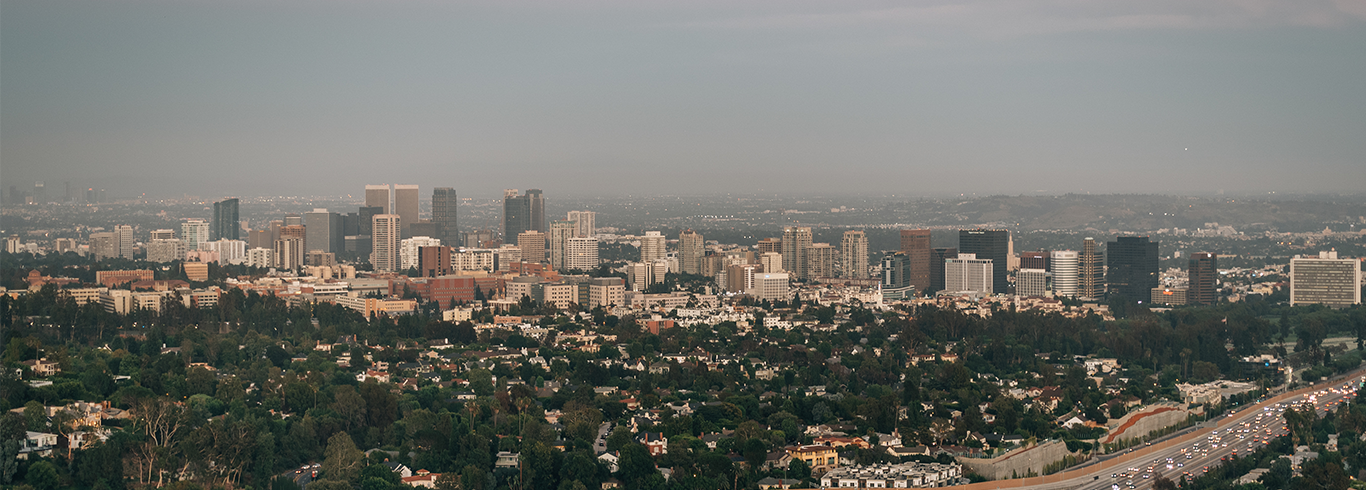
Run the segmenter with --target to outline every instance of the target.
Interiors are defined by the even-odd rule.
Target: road
[[[1046,490],[1148,490],[1158,474],[1176,482],[1187,473],[1193,478],[1201,475],[1224,460],[1259,449],[1276,437],[1286,434],[1283,415],[1285,408],[1311,402],[1320,416],[1355,397],[1358,385],[1366,380],[1366,373],[1359,371],[1346,377],[1269,399],[1217,420],[1217,427],[1201,429],[1132,450],[1133,454],[1126,454],[1071,470],[1062,474],[1024,479],[992,481],[965,485],[969,489],[1012,488]]]

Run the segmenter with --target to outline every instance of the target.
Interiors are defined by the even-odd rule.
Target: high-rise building
[[[595,219],[596,213],[592,211],[568,211],[566,220],[575,222],[577,226],[576,237],[591,237],[596,234]]]
[[[594,308],[598,307],[609,308],[624,305],[624,298],[625,284],[624,280],[618,277],[604,277],[602,278],[592,278],[589,282],[589,299],[588,308]]]
[[[1209,305],[1217,303],[1219,298],[1218,291],[1218,279],[1217,254],[1213,253],[1202,252],[1192,254],[1189,260],[1188,273],[1189,283],[1187,293],[1187,303],[1192,304]]]
[[[783,264],[792,274],[792,278],[799,280],[806,280],[810,278],[806,270],[807,262],[807,250],[812,244],[812,233],[810,227],[785,226],[782,241]]]
[[[304,260],[306,252],[306,226],[299,224],[287,224],[280,228],[278,236],[274,243],[274,256],[276,267],[283,269],[296,269],[305,265]]]
[[[302,216],[294,213],[286,214],[286,215],[283,221],[283,226],[304,226],[304,222]]]
[[[457,221],[458,201],[456,192],[453,188],[445,187],[438,187],[433,189],[432,202],[432,221],[436,227],[435,237],[441,240],[446,246],[456,247],[461,244]]]
[[[1159,243],[1151,241],[1147,236],[1120,236],[1114,241],[1108,242],[1106,254],[1107,258],[1106,281],[1109,293],[1121,295],[1131,300],[1140,302],[1151,297],[1151,290],[1159,285]]]
[[[890,251],[885,253],[882,259],[881,285],[884,290],[903,289],[911,285],[909,281],[910,270],[909,260],[904,252],[896,251]]]
[[[372,216],[372,244],[370,256],[370,261],[375,271],[390,272],[399,270],[400,236],[400,216],[393,214],[380,214]]]
[[[1078,264],[1078,289],[1077,296],[1082,299],[1089,300],[1100,300],[1105,294],[1105,267],[1104,255],[1099,249],[1098,243],[1091,237],[1084,238]]]
[[[575,237],[567,240],[568,247],[566,269],[588,271],[599,267],[598,244],[598,240],[594,237]]]
[[[1078,293],[1078,252],[1071,250],[1054,250],[1050,252],[1049,270],[1052,274],[1055,295],[1065,297],[1076,297]]]
[[[211,235],[211,240],[218,240],[222,239],[233,240],[240,239],[239,198],[230,198],[214,203],[214,211]]]
[[[679,264],[681,271],[686,274],[702,274],[701,262],[705,251],[703,235],[690,229],[688,229],[680,233],[679,240]]]
[[[198,250],[199,243],[210,240],[210,227],[208,223],[201,219],[190,219],[181,223],[181,238],[186,244],[187,250]]]
[[[1021,252],[1019,258],[1020,263],[1019,268],[1026,269],[1049,270],[1049,261],[1051,256],[1048,251],[1041,250],[1039,251],[1031,251]]]
[[[1009,263],[1010,235],[1008,230],[969,229],[959,231],[959,249],[960,257],[964,254],[972,254],[978,260],[991,260],[993,268],[992,275],[992,290],[985,292],[993,294],[1004,294],[1008,292],[1007,268]]]
[[[150,232],[149,240],[170,240],[175,239],[175,234],[174,230],[168,229],[158,229]]]
[[[1338,308],[1361,304],[1361,261],[1357,259],[1339,258],[1336,251],[1320,252],[1317,257],[1305,257],[1297,256],[1291,259],[1289,268],[1290,280],[1290,305],[1317,304]]]
[[[767,252],[760,254],[758,260],[763,272],[785,272],[783,257],[779,252]]]
[[[97,261],[115,257],[119,257],[119,241],[115,233],[111,232],[98,232],[91,233],[89,238],[90,242],[89,248],[91,253]],[[15,243],[19,243],[16,238]]]
[[[373,214],[390,214],[391,204],[391,191],[389,184],[381,184],[377,185],[365,185],[365,207],[377,207],[381,209]]]
[[[936,292],[944,290],[946,286],[946,260],[959,257],[957,248],[951,247],[932,248],[931,255],[930,292]]]
[[[395,184],[393,188],[393,214],[400,215],[401,231],[403,237],[412,237],[411,227],[419,221],[419,185],[412,185]]]
[[[323,208],[316,208],[304,215],[306,226],[305,248],[309,251],[319,250],[318,251],[334,253],[343,251],[344,242],[341,218],[339,214]]]
[[[632,291],[645,291],[650,285],[654,283],[654,275],[652,269],[652,263],[648,262],[631,262],[626,265],[627,278],[626,282]]]
[[[907,229],[900,231],[900,249],[906,256],[909,263],[909,275],[907,279],[908,283],[920,291],[929,287],[931,281],[930,276],[932,267],[930,263],[931,255],[931,229]]]
[[[754,287],[754,276],[759,273],[761,267],[748,264],[731,264],[726,267],[725,279],[725,291],[744,293]]]
[[[841,247],[841,277],[848,278],[862,279],[868,277],[868,240],[865,232],[861,230],[844,232]]]
[[[118,253],[120,257],[127,259],[133,259],[135,254],[135,241],[133,235],[133,227],[129,225],[115,225],[114,231],[118,244],[119,249]]]
[[[439,240],[431,237],[419,236],[400,240],[399,251],[399,266],[400,270],[417,269],[420,264],[420,249],[424,247],[438,247],[442,245]]]
[[[203,251],[213,252],[218,254],[220,264],[240,264],[244,262],[246,258],[246,242],[241,240],[216,240],[214,241],[204,242],[200,244],[200,250]]]
[[[769,273],[764,273],[755,274],[753,280],[754,285],[748,292],[748,294],[758,300],[781,301],[789,300],[790,277],[788,273]]]
[[[957,258],[946,259],[945,268],[946,273],[945,284],[945,290],[951,293],[976,293],[988,295],[993,294],[995,286],[994,275],[996,267],[991,259],[979,259],[973,254],[960,252]]]
[[[548,233],[550,262],[553,269],[562,271],[568,269],[568,254],[569,240],[574,237],[577,231],[576,223],[572,221],[562,220],[557,220],[549,224],[549,235]]]
[[[648,263],[662,259],[666,256],[666,239],[659,231],[646,231],[644,236],[641,237],[640,253],[641,255],[640,261]]]
[[[249,267],[264,268],[275,267],[274,252],[272,248],[258,247],[260,248],[251,248],[247,250],[247,258],[246,263]]]
[[[757,241],[755,248],[756,253],[761,255],[770,252],[782,254],[782,243],[780,239],[776,238],[767,238]]]
[[[497,234],[492,230],[478,230],[470,232],[463,233],[464,239],[464,246],[470,248],[486,248],[492,246],[497,247],[501,242],[497,242]]]
[[[837,252],[836,248],[827,243],[814,243],[807,250],[807,265],[806,270],[810,279],[825,278],[829,278],[836,277],[835,267]]]
[[[436,277],[446,275],[452,273],[452,247],[446,246],[423,246],[418,249],[419,260],[418,261],[418,270],[422,277]]]
[[[1044,269],[1028,268],[1024,268],[1022,262],[1022,268],[1017,272],[1016,291],[1016,295],[1021,296],[1029,296],[1048,297],[1054,295],[1053,278],[1051,273]]]
[[[546,259],[546,235],[538,231],[532,230],[522,232],[517,235],[517,244],[521,251],[521,259],[523,262],[536,263],[543,263]]]
[[[547,232],[544,198],[540,189],[528,189],[523,195],[518,195],[516,189],[506,189],[504,193],[504,215],[503,226],[505,239],[509,240],[526,231],[537,231],[543,233]]]
[[[380,214],[387,214],[381,206],[363,206],[358,208],[357,219],[357,227],[358,225],[357,236],[372,236],[373,221],[373,217]]]

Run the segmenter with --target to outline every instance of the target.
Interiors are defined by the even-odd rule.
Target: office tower
[[[1191,304],[1209,305],[1217,303],[1219,298],[1218,291],[1218,279],[1217,254],[1213,253],[1202,252],[1192,254],[1189,260],[1188,273],[1189,280],[1187,302]]]
[[[952,293],[973,293],[987,295],[991,295],[995,289],[995,281],[993,276],[997,268],[991,259],[979,259],[973,254],[960,252],[957,258],[947,259],[945,265],[946,276],[945,281],[945,290]]]
[[[97,204],[99,201],[97,197],[97,191],[92,188],[88,188],[85,192],[85,202],[88,204]],[[13,193],[13,186],[11,186],[12,191]]]
[[[90,234],[90,252],[97,261],[115,257],[119,257],[119,241],[115,233],[111,232],[99,232]]]
[[[210,227],[208,223],[201,219],[190,219],[185,222],[181,223],[181,238],[186,244],[187,250],[198,250],[198,244],[210,240]]]
[[[149,240],[168,240],[175,239],[175,235],[174,230],[168,229],[158,229],[150,232]]]
[[[1007,270],[1009,259],[1010,235],[1008,230],[999,230],[972,229],[959,231],[959,243],[958,250],[960,254],[972,254],[979,260],[991,260],[994,268],[992,272],[993,289],[986,293],[999,294],[1004,294],[1008,292]]]
[[[273,241],[269,230],[252,230],[247,233],[247,238],[248,248],[271,248],[273,245]]]
[[[575,222],[577,226],[576,237],[591,237],[595,235],[595,217],[596,213],[592,211],[568,211],[566,220]]]
[[[134,259],[135,249],[135,241],[133,235],[133,227],[129,225],[115,225],[114,231],[119,247],[118,255],[123,258],[130,259]]]
[[[1078,271],[1078,297],[1087,300],[1098,300],[1104,297],[1105,291],[1105,280],[1104,255],[1099,249],[1098,243],[1092,237],[1086,237],[1083,242],[1082,250],[1079,256]]]
[[[47,202],[46,198],[45,185],[44,181],[36,181],[34,187],[34,191],[33,195],[35,204],[41,204]]]
[[[598,244],[598,240],[594,237],[575,237],[567,240],[568,247],[567,248],[566,269],[588,271],[599,267]]]
[[[495,270],[502,271],[507,271],[511,269],[511,264],[522,262],[521,248],[515,244],[502,244],[495,251]]]
[[[214,203],[214,211],[210,240],[238,240],[240,236],[239,199],[235,198],[230,198]]]
[[[724,286],[726,291],[733,292],[745,292],[752,288],[754,284],[754,276],[760,272],[761,266],[746,264],[731,264],[726,267]]]
[[[664,258],[666,254],[666,239],[659,231],[646,231],[640,242],[640,262],[651,262]]]
[[[1290,260],[1290,301],[1292,306],[1307,304],[1320,304],[1335,308],[1361,304],[1361,282],[1362,276],[1360,260],[1348,258],[1339,258],[1336,251],[1320,252],[1317,257],[1296,256]]]
[[[1107,255],[1106,283],[1110,294],[1118,294],[1131,300],[1141,302],[1150,298],[1152,289],[1159,286],[1159,271],[1158,242],[1151,241],[1145,236],[1121,236],[1107,243]]]
[[[453,188],[445,187],[438,187],[433,189],[432,202],[432,222],[436,228],[433,236],[441,240],[443,244],[452,247],[458,247],[461,243],[457,220],[458,201],[456,192]]]
[[[341,215],[341,232],[344,237],[348,236],[359,235],[360,233],[359,213],[346,213]]]
[[[702,274],[701,260],[704,255],[704,236],[690,229],[688,229],[680,233],[679,242],[679,265],[682,273],[687,274]]]
[[[792,274],[792,278],[798,280],[806,280],[810,278],[806,270],[807,262],[807,250],[812,244],[812,233],[810,227],[785,227],[782,239],[782,246],[783,264]]]
[[[429,220],[418,220],[418,222],[411,224],[408,228],[408,236],[411,237],[423,236],[436,238],[437,228],[435,223]]]
[[[306,250],[306,226],[299,224],[286,224],[280,228],[278,236],[274,242],[274,260],[277,268],[293,270],[303,266]]]
[[[204,251],[214,252],[218,254],[220,264],[240,264],[244,262],[246,254],[247,245],[245,241],[237,240],[215,240],[217,241],[202,242],[199,250]]]
[[[759,263],[762,268],[762,272],[785,272],[783,260],[783,256],[777,252],[764,252],[759,257]]]
[[[837,277],[835,266],[837,262],[837,249],[828,243],[813,243],[807,250],[807,264],[806,269],[809,279],[828,278]]]
[[[593,308],[600,307],[607,308],[624,305],[624,301],[625,281],[618,277],[605,277],[601,278],[592,278],[589,282],[589,301],[588,308]]]
[[[930,292],[936,292],[944,290],[946,286],[946,260],[959,257],[957,248],[949,247],[945,248],[932,248],[931,253]]]
[[[406,270],[419,268],[420,262],[420,249],[423,247],[437,247],[442,245],[438,239],[422,236],[424,237],[413,237],[400,240],[399,257],[399,270]]]
[[[53,250],[57,253],[62,254],[68,252],[72,252],[76,250],[76,243],[74,239],[70,238],[58,238],[54,240]]]
[[[517,189],[506,189],[504,193],[504,239],[511,239],[526,231],[536,231],[544,233],[547,231],[543,196],[540,189],[529,189],[522,195],[517,195]]]
[[[770,252],[782,254],[782,244],[780,238],[768,238],[757,241],[755,248],[756,253],[761,255]]]
[[[452,247],[446,246],[425,246],[418,249],[419,260],[418,261],[418,268],[419,272],[422,277],[435,277],[452,274]]]
[[[1044,269],[1028,268],[1024,268],[1022,263],[1021,269],[1017,272],[1016,291],[1016,296],[1031,296],[1046,297],[1053,296],[1053,277],[1051,273]]]
[[[358,208],[358,217],[357,221],[358,229],[358,235],[363,236],[373,236],[373,219],[375,215],[386,214],[381,206],[363,206]]]
[[[1018,268],[1025,269],[1050,270],[1048,264],[1050,257],[1049,252],[1042,250],[1038,251],[1031,251],[1021,252],[1019,259],[1020,263]]]
[[[246,265],[250,267],[263,268],[275,267],[274,253],[273,249],[261,247],[248,249]]]
[[[789,273],[783,273],[763,273],[755,274],[753,280],[754,285],[748,292],[748,294],[758,300],[779,301],[786,301],[792,298],[789,296],[790,280]]]
[[[419,185],[412,185],[395,184],[393,188],[393,214],[400,215],[401,231],[402,236],[407,237],[415,236],[410,231],[413,225],[419,222]]]
[[[5,238],[5,252],[12,254],[19,253],[24,246],[21,241],[20,237],[16,235],[12,235]]]
[[[464,246],[470,248],[486,248],[490,246],[498,246],[493,242],[497,241],[496,233],[492,230],[478,230],[464,233]]]
[[[390,214],[391,198],[391,192],[388,184],[382,184],[378,185],[365,185],[365,207],[377,207],[381,209],[373,214]]]
[[[371,264],[375,271],[395,271],[399,269],[400,223],[399,215],[389,214],[379,214],[372,217],[372,244],[370,258]]]
[[[521,251],[521,259],[523,262],[536,263],[541,263],[545,261],[546,255],[546,234],[533,230],[519,233],[517,237],[517,244]]]
[[[1071,250],[1055,250],[1050,253],[1049,270],[1052,274],[1055,295],[1065,297],[1076,297],[1078,293],[1078,252]]]
[[[334,253],[342,251],[344,244],[342,230],[341,218],[339,214],[322,208],[316,208],[305,214],[306,230],[305,246],[310,252],[315,250]]]
[[[291,213],[286,215],[283,221],[283,226],[303,226],[304,222],[302,216],[294,213]]]
[[[881,264],[882,264],[881,283],[883,289],[901,289],[906,288],[911,285],[909,281],[910,269],[909,259],[905,253],[897,251],[893,252],[888,251],[884,254]]]
[[[866,233],[862,231],[848,231],[843,234],[841,245],[841,258],[840,277],[860,279],[868,277],[868,243]]]
[[[909,262],[910,272],[907,281],[918,290],[924,290],[930,286],[931,262],[931,229],[914,229],[912,230],[900,230],[900,250],[905,253]]]
[[[557,220],[550,224],[548,236],[549,242],[549,250],[550,262],[552,269],[563,271],[567,269],[568,240],[576,234],[577,226],[573,221]]]
[[[627,278],[626,282],[632,291],[645,291],[650,285],[654,283],[654,275],[652,272],[652,264],[647,262],[633,262],[626,265]]]

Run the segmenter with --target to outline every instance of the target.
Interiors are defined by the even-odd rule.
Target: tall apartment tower
[[[135,241],[133,237],[133,227],[129,225],[118,225],[114,227],[114,232],[118,246],[118,255],[123,258],[130,259],[134,258],[134,247]]]
[[[948,247],[946,248],[933,248],[931,251],[931,267],[930,288],[931,292],[935,292],[944,290],[946,286],[946,260],[958,257],[958,248]]]
[[[909,278],[909,260],[905,253],[900,251],[894,252],[889,251],[882,258],[882,268],[881,284],[883,289],[899,289],[904,288],[910,285]]]
[[[992,290],[985,292],[995,294],[1005,294],[1008,288],[1007,273],[1010,243],[1010,233],[1006,230],[970,229],[972,230],[960,230],[958,250],[961,256],[965,254],[972,254],[978,260],[990,260],[993,266],[992,277]]]
[[[835,266],[837,262],[837,249],[828,243],[814,243],[807,250],[807,262],[806,271],[810,279],[837,277],[836,276]]]
[[[394,214],[379,214],[372,217],[372,243],[370,261],[375,271],[391,272],[398,270],[400,263],[400,238],[401,234],[400,217]]]
[[[1147,236],[1121,236],[1107,243],[1107,258],[1106,283],[1111,294],[1118,294],[1133,300],[1143,302],[1151,297],[1151,290],[1159,285],[1159,271],[1158,242],[1150,241]]]
[[[592,237],[596,234],[595,221],[595,217],[596,213],[592,211],[568,211],[566,220],[575,222],[577,227],[576,233],[575,237]]]
[[[114,232],[98,232],[89,234],[89,246],[90,252],[97,261],[119,256],[119,241]]]
[[[389,184],[381,184],[377,185],[365,185],[365,207],[376,207],[380,208],[379,212],[374,214],[390,214],[391,204],[391,193]]]
[[[587,271],[595,268],[599,266],[598,245],[598,240],[594,237],[574,237],[567,240],[567,249],[566,268],[572,270],[582,270]]]
[[[848,231],[843,234],[841,246],[841,277],[848,278],[860,279],[868,277],[868,240],[865,232],[860,230]]]
[[[320,251],[327,253],[338,253],[343,251],[344,241],[342,230],[341,216],[337,213],[331,212],[324,208],[316,208],[304,214],[305,224],[305,239],[304,246],[307,252]]]
[[[412,236],[411,231],[412,225],[419,222],[419,185],[411,185],[395,184],[393,192],[393,214],[399,215],[401,226],[400,232],[402,237],[407,238]]]
[[[433,189],[432,202],[432,221],[435,226],[435,237],[441,240],[447,246],[456,247],[461,243],[457,220],[458,202],[456,191],[452,188],[446,187],[438,187]]]
[[[690,229],[688,229],[680,233],[679,242],[679,265],[682,272],[686,274],[702,274],[702,260],[704,253],[704,236]]]
[[[1055,250],[1050,252],[1049,269],[1053,276],[1054,293],[1058,296],[1069,297],[1076,297],[1078,293],[1078,252],[1071,250]]]
[[[931,282],[930,276],[931,272],[930,260],[931,256],[931,229],[914,229],[912,230],[900,230],[900,243],[901,251],[906,254],[910,269],[908,280],[909,284],[914,285],[916,289],[923,290],[929,287]]]
[[[1188,270],[1188,277],[1189,281],[1187,295],[1187,303],[1192,304],[1210,305],[1218,302],[1218,279],[1217,254],[1213,253],[1202,252],[1190,254]]]
[[[767,252],[760,254],[758,260],[763,272],[785,272],[785,268],[783,262],[783,257],[780,253],[774,252]]]
[[[960,253],[957,258],[947,259],[945,266],[946,275],[945,284],[945,289],[952,293],[964,292],[988,294],[992,294],[995,284],[994,274],[997,267],[991,259],[979,259],[974,254],[966,253]]]
[[[231,198],[214,203],[214,211],[211,235],[211,240],[239,240],[241,227],[239,219],[239,199]]]
[[[546,234],[533,230],[520,233],[517,238],[517,244],[521,251],[521,259],[523,262],[536,263],[541,263],[545,261],[546,255]]]
[[[1105,294],[1105,267],[1104,255],[1099,249],[1098,243],[1091,237],[1084,238],[1082,249],[1079,256],[1078,269],[1078,288],[1077,295],[1080,299],[1091,300],[1100,300]]]
[[[795,279],[806,280],[810,278],[807,269],[807,251],[812,245],[812,230],[808,227],[793,227],[785,227],[782,239],[782,252],[784,265]]]
[[[646,231],[644,236],[641,237],[640,253],[641,255],[640,262],[651,263],[657,260],[665,259],[666,253],[666,239],[659,231]]]
[[[577,230],[577,226],[575,222],[564,220],[556,220],[550,224],[549,236],[549,242],[550,262],[553,269],[562,271],[568,269],[569,255],[569,240],[574,237]]]
[[[782,254],[782,244],[780,239],[776,238],[767,238],[757,241],[755,248],[756,253],[760,255],[771,252]]]
[[[188,250],[198,250],[199,243],[210,241],[210,227],[208,223],[201,219],[191,219],[181,223],[181,238],[186,244]]]
[[[280,228],[277,238],[274,242],[274,256],[277,267],[284,269],[295,269],[304,265],[304,259],[306,252],[306,226],[299,224],[288,224]]]
[[[1290,301],[1292,306],[1306,304],[1320,304],[1335,308],[1339,308],[1361,304],[1361,260],[1348,258],[1339,259],[1336,251],[1319,252],[1318,257],[1305,257],[1297,256],[1291,259],[1289,268],[1290,280]]]
[[[523,195],[518,195],[516,189],[506,189],[504,193],[504,218],[503,223],[505,240],[510,240],[526,231],[537,231],[543,233],[547,232],[544,199],[540,189],[528,189]]]

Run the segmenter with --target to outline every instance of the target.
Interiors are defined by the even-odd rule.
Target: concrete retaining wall
[[[1036,475],[1041,474],[1045,466],[1063,460],[1065,456],[1072,454],[1067,450],[1065,442],[1059,441],[1054,441],[1043,444],[1015,450],[991,459],[962,457],[958,457],[957,461],[964,465],[967,471],[971,471],[991,480],[1001,480],[1016,477],[1023,477],[1032,471]]]

